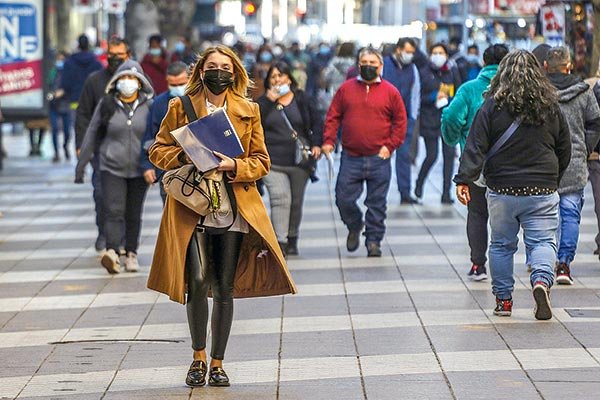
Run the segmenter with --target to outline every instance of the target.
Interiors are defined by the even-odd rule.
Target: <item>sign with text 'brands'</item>
[[[43,77],[44,47],[44,11],[43,0],[0,0],[0,103],[5,114],[10,115],[11,110],[40,110],[44,108]]]

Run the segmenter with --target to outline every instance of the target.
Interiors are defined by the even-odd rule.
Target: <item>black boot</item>
[[[288,256],[287,255],[286,253],[287,243],[282,242],[278,242],[279,245],[284,257]]]
[[[287,255],[297,255],[299,254],[297,245],[298,239],[298,237],[288,237],[288,241],[287,245],[286,250]]]

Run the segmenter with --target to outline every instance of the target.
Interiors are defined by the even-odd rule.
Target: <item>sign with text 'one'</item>
[[[44,11],[43,0],[0,0],[0,105],[7,116],[11,110],[39,110],[44,108],[43,75],[44,45]]]

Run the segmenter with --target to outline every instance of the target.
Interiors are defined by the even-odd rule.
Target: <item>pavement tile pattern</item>
[[[52,164],[49,158],[27,159],[25,137],[8,135],[4,141],[10,155],[0,176],[0,399],[378,399],[532,399],[597,398],[600,387],[600,261],[592,253],[597,230],[592,197],[588,189],[578,255],[573,265],[574,287],[553,287],[551,296],[555,317],[546,323],[533,320],[533,305],[522,248],[516,256],[514,310],[511,319],[492,316],[494,301],[489,282],[471,282],[465,278],[470,265],[465,230],[465,207],[439,205],[440,165],[435,166],[422,205],[401,207],[394,182],[390,191],[386,237],[381,258],[367,258],[364,245],[354,254],[345,250],[346,231],[329,194],[333,191],[322,170],[320,182],[308,186],[299,246],[301,255],[287,260],[300,292],[295,296],[236,300],[234,325],[224,364],[233,384],[231,388],[187,388],[183,380],[192,357],[185,308],[145,288],[162,207],[156,186],[149,191],[145,206],[140,254],[141,272],[107,276],[93,247],[96,234],[90,183],[73,185],[73,164]]]

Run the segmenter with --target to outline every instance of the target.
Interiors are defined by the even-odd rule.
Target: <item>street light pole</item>
[[[462,38],[462,43],[464,48],[466,49],[469,36],[468,28],[467,27],[465,23],[466,21],[469,17],[469,0],[463,0],[462,5]]]

